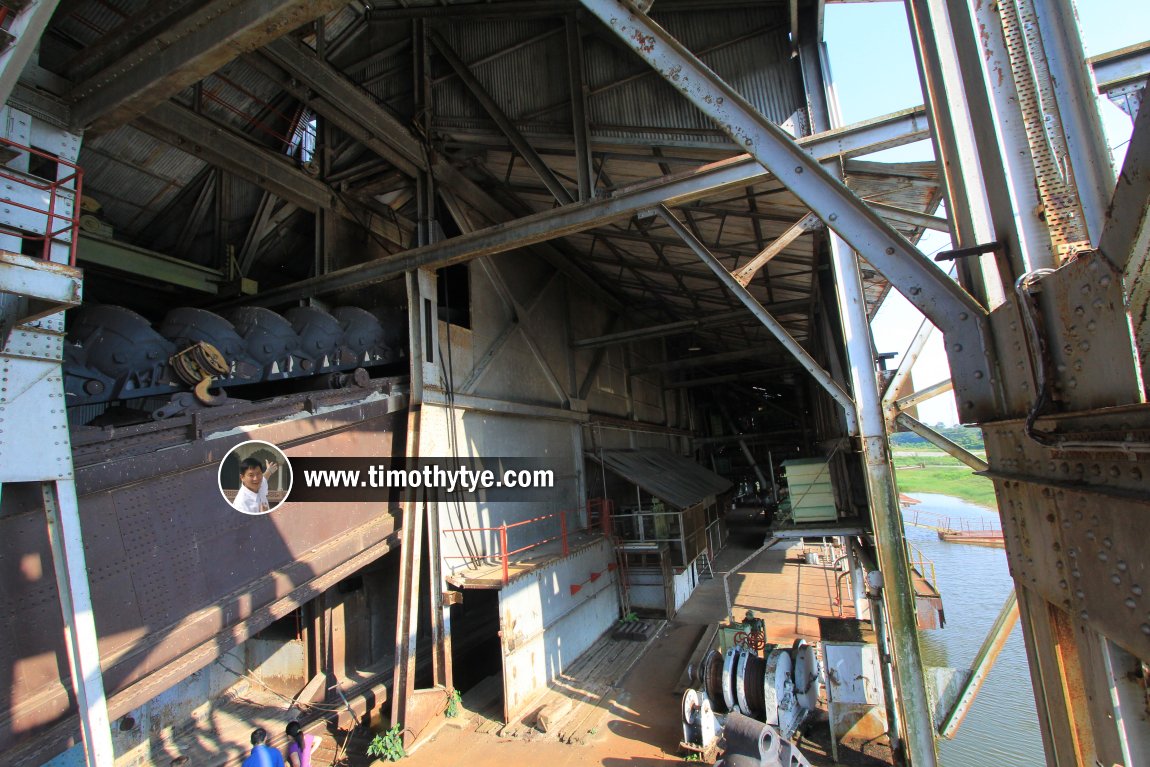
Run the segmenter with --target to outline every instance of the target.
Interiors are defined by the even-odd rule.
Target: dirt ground
[[[545,765],[549,767],[596,764],[606,767],[643,767],[682,761],[677,749],[681,734],[679,722],[679,699],[672,692],[702,632],[702,626],[686,623],[670,623],[631,671],[624,683],[624,691],[613,705],[597,736],[588,745],[580,746],[545,740],[526,741],[481,734],[447,725],[403,762],[411,767],[508,767],[512,765]]]

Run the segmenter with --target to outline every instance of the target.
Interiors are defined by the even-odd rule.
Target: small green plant
[[[454,718],[458,716],[460,712],[461,698],[459,691],[452,689],[449,694],[447,704],[444,713],[447,718]]]
[[[390,762],[398,761],[407,755],[403,745],[402,724],[397,724],[384,734],[377,734],[367,748],[367,756],[376,757]]]
[[[621,622],[628,623],[635,622],[639,619],[635,612],[628,612],[621,620]]]
[[[687,755],[684,759],[684,761],[691,762],[702,762],[702,756],[698,753],[694,752]]]

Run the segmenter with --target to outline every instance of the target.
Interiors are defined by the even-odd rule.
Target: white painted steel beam
[[[953,705],[940,719],[938,730],[943,737],[952,738],[969,710],[1017,622],[1019,617],[1019,609],[1016,593],[1012,589],[976,656],[969,676],[963,685]]]
[[[1116,88],[1132,85],[1144,84],[1150,73],[1150,42],[1145,42],[1091,57],[1088,62],[1093,72],[1099,92],[1105,94]]]
[[[1118,183],[1113,190],[1106,212],[1106,219],[1099,246],[1104,256],[1119,269],[1127,269],[1133,278],[1142,279],[1150,247],[1150,110],[1141,110],[1135,124],[1127,150]]]
[[[966,0],[944,0],[949,17],[950,29],[977,144],[979,160],[992,213],[997,241],[1007,243],[1013,272],[1010,280],[1030,270],[1054,265],[1050,234],[1040,214],[1042,207],[1038,194],[1034,158],[1030,148],[998,8],[988,3],[979,3],[972,9]]]
[[[59,0],[35,0],[16,12],[16,16],[5,31],[15,39],[0,54],[0,104],[4,104],[8,99],[27,63],[39,45],[40,39],[55,11]],[[17,2],[8,7],[20,7]]]
[[[856,434],[858,427],[855,415],[855,403],[851,397],[833,378],[787,331],[754,297],[748,290],[735,279],[721,262],[664,206],[659,206],[657,210],[660,216],[683,241],[715,274],[731,293],[743,303],[784,347],[846,411],[849,433]]]
[[[948,379],[912,393],[895,401],[895,406],[901,410],[908,409],[942,394],[953,390],[953,383]]]
[[[344,5],[343,0],[242,0],[237,3],[206,3],[203,8],[165,30],[143,45],[79,84],[70,93],[72,126],[76,129],[110,130],[128,122],[210,74],[243,53],[260,47],[302,25]]]
[[[1140,109],[1115,191],[1108,210],[1108,219],[1102,235],[1100,250],[1109,261],[1124,272],[1128,308],[1141,367],[1144,393],[1150,386],[1150,109]]]
[[[800,147],[783,130],[758,114],[739,93],[724,82],[660,27],[623,0],[582,0],[583,4],[633,50],[754,157],[847,243],[886,277],[907,299],[947,333],[950,356],[964,364],[955,365],[960,417],[968,421],[992,414],[998,399],[992,366],[993,352],[985,309]]]

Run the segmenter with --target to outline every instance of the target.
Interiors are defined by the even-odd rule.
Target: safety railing
[[[936,593],[939,593],[937,585],[937,578],[935,569],[935,565],[922,551],[912,544],[908,542],[908,550],[911,566],[916,571],[926,580],[927,580]]]
[[[578,519],[579,509],[565,510],[525,520],[497,526],[454,528],[443,528],[442,533],[495,533],[498,537],[498,551],[487,554],[450,555],[443,558],[468,560],[472,562],[497,559],[500,563],[502,583],[507,585],[510,575],[510,561],[512,557],[556,541],[560,541],[562,556],[568,556],[570,549],[569,533],[600,529],[609,539],[613,502],[603,499],[593,499],[587,503],[587,526],[570,531],[569,521],[573,516]],[[531,525],[537,525],[558,518],[559,531],[557,535],[550,536],[512,550],[508,549],[508,531]]]
[[[51,260],[52,245],[57,242],[68,246],[68,265],[75,265],[79,231],[83,173],[79,166],[54,155],[1,138],[0,145],[47,160],[70,171],[53,181],[15,171],[0,163],[0,178],[7,182],[3,202],[10,210],[14,208],[44,217],[43,233],[39,231],[39,221],[29,222],[35,230],[8,223],[0,223],[0,233],[43,243],[41,257],[45,261]],[[67,202],[71,203],[70,212],[61,212],[61,208]],[[20,216],[13,211],[8,214],[9,221]],[[37,207],[36,200],[46,204],[46,208]],[[69,234],[68,240],[60,239],[63,234]],[[17,190],[30,190],[27,194]]]

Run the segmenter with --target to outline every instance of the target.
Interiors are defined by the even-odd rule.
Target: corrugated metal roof
[[[589,457],[602,462],[611,471],[633,483],[652,495],[679,509],[686,509],[702,501],[707,497],[724,492],[733,485],[730,481],[693,461],[662,449],[608,450],[586,453]]]

